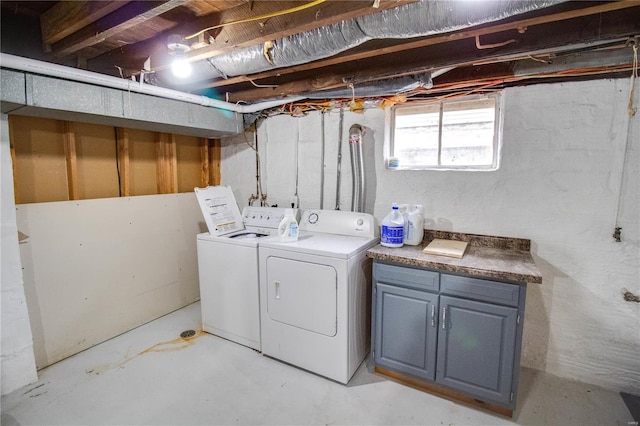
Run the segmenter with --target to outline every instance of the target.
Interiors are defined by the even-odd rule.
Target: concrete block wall
[[[532,253],[543,274],[543,284],[528,286],[522,365],[619,391],[636,393],[640,386],[640,311],[638,303],[623,300],[623,289],[640,295],[640,113],[631,118],[627,111],[630,88],[629,79],[605,79],[585,82],[546,84],[505,89],[502,157],[500,170],[492,172],[438,171],[389,171],[384,168],[384,110],[371,108],[363,114],[346,113],[343,126],[340,209],[350,209],[351,178],[347,131],[354,122],[365,127],[365,166],[367,173],[366,210],[381,221],[393,202],[424,204],[426,228],[527,238],[532,240]],[[320,112],[301,117],[275,116],[259,124],[257,135],[263,182],[268,204],[286,204],[295,192],[296,172],[298,168],[298,192],[301,209],[320,207],[321,192],[320,177],[324,169],[323,208],[335,209],[339,111],[325,113],[325,162],[321,163],[322,132]],[[231,186],[242,209],[256,189],[255,154],[241,134],[222,141],[222,184]],[[613,241],[614,226],[622,226],[622,242]],[[246,134],[246,139],[253,142],[253,134]],[[635,105],[639,104],[637,89]]]

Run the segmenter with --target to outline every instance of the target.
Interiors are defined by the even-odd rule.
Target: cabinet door
[[[514,363],[517,313],[517,308],[494,305],[486,303],[445,296],[440,296],[440,321],[438,341],[438,350],[437,381],[451,387],[468,393],[479,399],[505,403],[510,403]]]
[[[422,378],[434,380],[435,376],[435,361],[437,337],[437,294],[419,291],[382,284],[376,284],[376,329],[374,355],[374,360],[377,365],[384,366]]]

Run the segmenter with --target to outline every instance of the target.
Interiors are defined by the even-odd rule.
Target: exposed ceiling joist
[[[428,0],[382,0],[376,9],[373,0],[272,0],[266,1],[230,0],[74,1],[22,1],[0,0],[2,8],[2,52],[68,65],[114,76],[141,78],[143,64],[150,57],[153,73],[146,72],[144,83],[214,97],[218,94],[228,100],[252,102],[284,95],[301,95],[342,88],[350,82],[356,86],[455,67],[454,71],[436,79],[430,93],[441,95],[444,91],[458,88],[452,78],[471,88],[503,76],[506,82],[516,69],[527,69],[525,78],[535,81],[535,73],[545,77],[554,68],[549,62],[592,52],[593,71],[616,75],[629,64],[601,52],[614,45],[620,47],[628,38],[640,36],[640,0],[602,1],[529,0],[525,2],[435,2]],[[399,21],[386,31],[364,31],[365,25],[377,20],[362,19],[362,33],[346,43],[341,53],[312,52],[306,57],[305,44],[323,46],[322,31],[318,29],[398,6]],[[188,36],[210,27],[216,27],[188,40],[191,50],[186,54],[197,66],[191,80],[178,80],[166,68],[174,58],[166,47],[170,35]],[[300,51],[274,51],[274,62],[261,63],[260,49],[266,42],[284,40],[288,43],[274,43],[276,49],[301,43]],[[393,39],[387,35],[413,16],[421,16],[404,36],[402,29]],[[578,61],[568,61],[561,69],[571,74],[580,67]],[[244,54],[257,56],[249,65]],[[406,38],[411,34],[433,34],[428,36]],[[342,36],[341,31],[335,31],[336,41]]]
[[[350,0],[325,2],[311,8],[302,10],[294,14],[278,16],[258,21],[246,22],[222,27],[206,32],[203,45],[197,46],[199,39],[195,38],[187,42],[195,47],[185,55],[192,61],[201,60],[242,48],[293,35],[368,14],[414,2],[417,0],[381,0],[377,8],[372,7],[373,0]],[[252,17],[277,13],[300,5],[300,1],[272,2],[267,0],[252,3],[246,2],[242,5],[184,23],[158,35],[152,40],[147,40],[128,46],[117,52],[110,53],[108,57],[94,59],[92,66],[97,69],[106,67],[105,62],[125,67],[130,64],[125,57],[138,57],[138,62],[147,57],[153,57],[152,68],[157,71],[168,67],[172,58],[166,53],[166,40],[170,34],[179,34],[186,37],[207,28],[244,20]]]
[[[96,21],[76,32],[72,35],[51,46],[52,54],[55,58],[61,58],[106,41],[123,33],[145,22],[177,7],[185,4],[192,0],[167,0],[163,1],[155,1],[131,2],[119,9],[117,13],[108,15],[101,20]],[[93,57],[85,53],[81,56],[88,58]]]
[[[350,62],[362,60],[383,55],[402,52],[453,41],[466,39],[511,30],[525,29],[533,26],[540,25],[571,19],[640,6],[640,2],[626,1],[607,3],[582,9],[561,12],[554,14],[520,20],[450,33],[425,38],[405,40],[386,46],[373,49],[353,49],[352,51],[329,58],[283,69],[272,70],[252,75],[233,77],[226,79],[221,79],[201,86],[205,88],[217,88],[244,82],[256,82],[272,77],[304,71],[315,70]]]
[[[59,2],[40,16],[40,23],[43,45],[48,46],[59,41],[114,11],[126,5],[129,1],[78,1],[74,2]]]

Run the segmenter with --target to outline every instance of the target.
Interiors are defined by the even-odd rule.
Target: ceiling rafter
[[[59,2],[40,16],[40,24],[43,44],[46,50],[50,50],[50,45],[61,40],[66,37],[129,3],[128,1],[77,1],[73,2]]]
[[[192,0],[166,0],[162,1],[154,1],[132,2],[120,8],[116,13],[106,16],[102,19],[98,20],[56,43],[51,48],[53,57],[60,59],[73,54],[81,50],[97,45],[110,38],[114,37],[170,10],[187,3]],[[88,58],[93,57],[85,54],[84,57]]]
[[[265,22],[249,22],[224,27],[223,31],[217,31],[215,41],[208,46],[195,49],[186,54],[192,60],[197,60],[231,52],[236,49],[255,45],[266,41],[278,39],[357,17],[413,2],[417,0],[381,0],[378,8],[372,8],[373,1],[367,0],[335,1],[331,0],[314,7],[286,16],[270,18]],[[143,41],[126,47],[122,51],[109,53],[108,57],[98,57],[88,66],[99,69],[113,68],[113,64],[121,66],[127,62],[123,57],[152,58],[152,68],[157,71],[164,69],[170,65],[170,59],[166,51],[166,43],[159,43],[157,39],[165,39],[171,34],[179,34],[187,36],[208,27],[244,19],[254,16],[280,11],[301,4],[297,1],[273,2],[261,1],[253,4],[245,3],[236,7],[202,17],[175,27],[158,35],[154,40]]]
[[[434,79],[440,94],[455,87],[456,78],[465,86],[472,87],[474,78],[480,85],[500,75],[509,76],[509,70],[531,69],[534,75],[525,83],[542,81],[553,68],[567,71],[568,78],[590,78],[572,72],[584,64],[595,72],[617,76],[628,66],[625,49],[613,49],[608,43],[615,41],[617,47],[623,46],[628,39],[640,37],[640,0],[598,1],[563,1],[549,5],[540,0],[531,0],[531,7],[505,8],[517,14],[503,18],[488,11],[479,11],[468,22],[480,22],[481,13],[488,13],[495,21],[423,37],[404,39],[383,38],[371,40],[329,58],[315,60],[313,53],[302,59],[307,63],[222,79],[203,59],[236,52],[243,48],[257,48],[268,42],[311,31],[364,15],[414,2],[419,0],[381,0],[378,8],[374,8],[374,0],[263,0],[124,0],[116,2],[80,0],[74,1],[24,1],[2,0],[2,52],[76,67],[96,72],[128,78],[138,75],[149,57],[153,72],[145,72],[145,83],[206,96],[223,93],[226,100],[251,102],[283,95],[296,95],[345,87],[346,83],[377,85],[383,80],[454,67],[454,71],[446,74],[449,84],[443,86],[441,77]],[[188,41],[192,50],[186,54],[197,64],[190,80],[176,80],[165,67],[175,58],[166,47],[170,35],[186,36],[216,25],[222,25]],[[301,5],[308,8],[289,13],[279,13]],[[243,67],[240,61],[234,69],[240,74]],[[256,17],[260,20],[236,22]],[[452,12],[445,6],[441,13]],[[542,75],[541,80],[536,80],[535,73]],[[476,13],[459,9],[459,13]],[[490,71],[498,66],[500,73]],[[526,60],[530,54],[536,60]]]

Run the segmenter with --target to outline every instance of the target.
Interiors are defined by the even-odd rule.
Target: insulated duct
[[[200,66],[201,74],[183,82],[185,84],[199,80],[247,75],[284,67],[297,65],[333,56],[373,39],[404,39],[444,33],[492,22],[555,5],[567,0],[532,0],[528,1],[516,0],[489,0],[480,2],[476,0],[443,1],[423,0],[394,8],[278,39],[273,42],[273,48],[268,50],[271,62],[266,59],[263,43],[207,59],[208,66]],[[166,72],[159,72],[159,77],[167,84],[176,84],[175,79]]]
[[[389,96],[406,93],[419,88],[430,89],[433,85],[431,76],[428,72],[414,76],[401,77],[393,79],[381,80],[366,84],[361,85],[355,84],[351,87],[321,91],[310,93],[305,95],[307,99],[325,99],[346,98],[355,97],[359,98],[366,97],[378,97]]]

